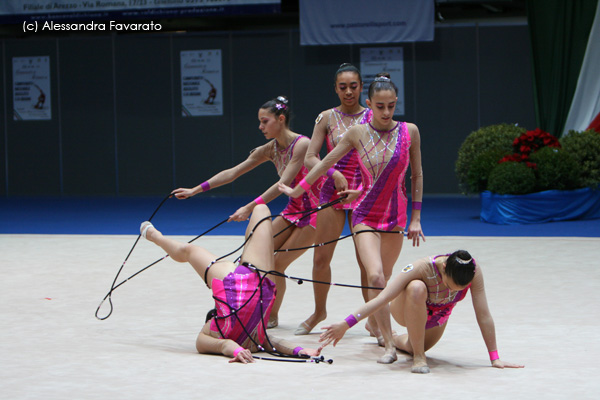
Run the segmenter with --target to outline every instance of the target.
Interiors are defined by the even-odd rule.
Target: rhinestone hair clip
[[[383,76],[379,76],[381,77],[377,77],[373,80],[376,82],[391,82],[391,79],[387,77]]]

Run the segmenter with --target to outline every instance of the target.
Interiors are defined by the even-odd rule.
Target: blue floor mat
[[[63,197],[57,198],[12,197],[0,199],[0,234],[138,234],[140,223],[149,218],[164,198],[158,197]],[[433,196],[424,198],[422,216],[422,227],[426,236],[563,236],[600,237],[600,220],[579,220],[526,225],[496,225],[483,222],[479,219],[480,202],[478,197],[443,196]],[[198,235],[222,221],[240,207],[251,201],[254,197],[221,197],[198,196],[187,200],[168,199],[156,214],[152,221],[167,235]],[[210,233],[217,235],[244,235],[246,223],[231,222],[222,225]],[[282,196],[269,204],[274,213],[280,212],[288,200]]]

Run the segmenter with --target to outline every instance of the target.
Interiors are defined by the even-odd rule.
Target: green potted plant
[[[512,125],[503,124],[480,129],[468,136],[459,151],[456,169],[458,178],[464,193],[480,192],[482,203],[481,217],[483,221],[502,224],[521,223],[533,223],[582,218],[600,218],[600,190],[597,190],[600,183],[600,134],[594,131],[576,132],[572,131],[561,140],[550,134],[539,129],[532,130],[508,131]],[[507,151],[506,142],[510,137],[506,132],[516,133]]]
[[[500,158],[513,152],[513,140],[526,131],[526,129],[513,124],[499,124],[481,128],[469,134],[459,149],[455,168],[460,188],[464,194],[475,193],[479,193],[487,187],[487,180],[492,169]]]

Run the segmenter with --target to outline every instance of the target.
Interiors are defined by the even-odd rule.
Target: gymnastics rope
[[[116,283],[129,258],[136,247],[142,234],[139,234],[118,271],[109,290],[99,305],[95,313],[96,318],[100,320],[104,320],[111,316],[114,309],[112,301],[112,292],[139,274],[169,257],[168,255],[163,256],[130,276],[117,284]],[[312,280],[289,276],[272,270],[271,274],[276,274],[284,278],[296,281],[299,285],[305,281],[309,282],[328,285],[354,288],[382,290],[382,288],[357,285],[344,284]],[[299,248],[283,249],[274,250],[277,252],[284,252],[304,250],[330,244],[364,232],[379,233],[403,233],[395,231],[367,230],[362,230],[324,243],[316,244]],[[345,196],[325,204],[319,206],[313,209],[301,212],[287,213],[284,215],[306,214],[298,219],[304,219],[312,214],[321,210],[332,206],[344,200]],[[189,241],[186,243],[191,243],[227,222],[228,217]],[[108,314],[103,317],[99,316],[100,309],[108,298],[110,308]],[[151,221],[163,205],[173,194],[168,194],[154,211],[151,216],[147,221]],[[238,248],[216,259],[218,261],[231,255],[243,248],[248,239],[246,239]],[[276,237],[294,225],[291,224],[273,236]],[[273,218],[280,214],[274,214],[265,218]]]
[[[131,248],[116,275],[109,291],[102,300],[95,313],[96,318],[100,320],[104,320],[111,316],[114,309],[112,301],[112,293],[119,287],[142,272],[168,257],[168,254],[138,271],[118,284],[116,283],[124,267],[140,239],[142,233],[140,233]],[[260,319],[265,333],[265,337],[273,351],[268,351],[255,341],[241,322],[237,316],[237,311],[245,306],[256,292],[257,288],[249,300],[245,303],[237,310],[233,309],[230,314],[219,318],[220,319],[235,315],[247,335],[257,347],[259,349],[282,359],[254,356],[252,358],[275,361],[302,362],[313,362],[317,363],[322,362],[333,363],[331,359],[325,360],[323,356],[318,357],[300,356],[292,356],[278,352],[270,341],[264,321],[264,317]],[[265,271],[252,266],[260,277],[261,315],[263,315],[262,304],[262,283],[265,277],[270,274],[279,276],[296,281],[299,285],[305,281],[322,284],[328,284],[332,286],[336,286],[373,289],[381,290],[383,288],[325,282],[289,276],[276,271]],[[375,230],[362,230],[327,242],[299,248],[276,250],[276,252],[284,252],[304,250],[329,244],[364,232],[397,233],[403,233]],[[313,209],[301,212],[291,213],[287,213],[284,215],[304,214],[299,220],[309,217],[312,214],[344,200],[346,196],[319,206]],[[216,259],[215,262],[228,256],[238,251],[243,248],[250,238],[258,225],[268,219],[278,216],[278,214],[265,217],[258,222],[244,241],[241,246],[229,253]],[[205,235],[218,227],[228,221],[228,217],[214,226],[187,242],[190,243]],[[108,298],[110,309],[108,314],[103,317],[99,317],[99,312],[104,303]],[[147,221],[151,221],[158,211],[163,205],[172,195],[170,192],[161,202]],[[294,225],[291,224],[273,236],[276,237]],[[221,331],[220,326],[216,323],[221,335],[224,336]],[[213,295],[213,298],[218,301],[222,301]],[[225,303],[231,310],[231,306]],[[263,272],[262,277],[259,272]],[[291,360],[285,358],[292,358]]]

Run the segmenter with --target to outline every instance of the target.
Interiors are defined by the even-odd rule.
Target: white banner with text
[[[353,44],[392,43],[423,41],[434,41],[434,23],[435,9],[434,0],[404,0],[400,1],[378,0],[330,0],[326,1],[318,0],[301,0],[300,5],[300,45],[330,45]]]

